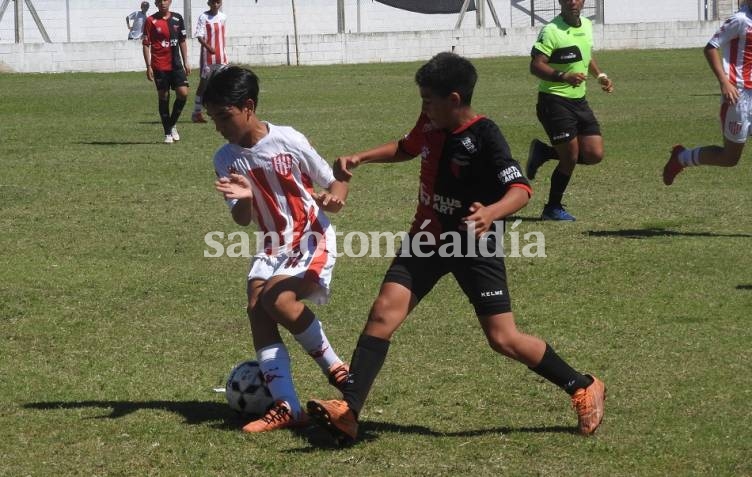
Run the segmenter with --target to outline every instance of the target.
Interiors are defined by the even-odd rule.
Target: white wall
[[[299,55],[301,65],[425,60],[437,52],[451,50],[470,58],[517,55],[528,55],[539,29],[527,27],[508,30],[507,35],[501,37],[498,29],[492,28],[459,32],[455,30],[442,30],[419,32],[301,35]],[[0,44],[0,70],[7,69],[20,72],[109,71],[136,71],[144,69],[141,48],[137,42],[105,42]],[[593,31],[597,49],[681,48],[702,47],[718,26],[718,22],[665,22],[642,24],[597,25]],[[282,65],[296,62],[294,41],[287,35],[233,37],[228,40],[228,55],[231,62],[258,65]]]
[[[52,41],[56,43],[67,41],[66,1],[70,8],[70,39],[75,42],[90,41],[116,41],[127,37],[125,16],[138,8],[141,0],[32,0]],[[358,32],[358,5],[360,5],[360,32],[411,31],[440,31],[453,29],[459,15],[428,15],[399,10],[371,0],[345,0],[346,32]],[[224,10],[229,18],[229,36],[238,37],[284,35],[293,33],[291,0],[225,0]],[[603,0],[606,24],[648,22],[704,20],[700,7],[705,0]],[[336,0],[296,0],[299,34],[328,34],[337,32]],[[525,12],[529,10],[531,0],[492,0],[504,29],[530,26],[530,18]],[[0,23],[0,43],[14,43],[13,3],[11,1]],[[29,12],[24,13],[24,35],[26,43],[41,42],[42,38]],[[190,0],[192,13],[190,29],[194,28],[196,18],[206,7],[206,0]],[[461,27],[465,31],[475,29],[475,12],[468,12]],[[547,8],[557,10],[558,0],[536,0],[537,9]],[[184,0],[173,0],[172,10],[184,14]],[[550,20],[557,12],[540,13],[544,20]],[[485,26],[493,26],[491,15],[487,10]],[[592,7],[596,0],[586,0],[586,7]],[[153,13],[157,10],[153,5],[148,12]]]

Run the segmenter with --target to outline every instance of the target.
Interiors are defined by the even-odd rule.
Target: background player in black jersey
[[[190,74],[185,24],[181,15],[170,11],[171,0],[154,0],[158,11],[149,17],[144,25],[142,45],[146,69],[146,76],[149,81],[153,81],[157,90],[159,104],[158,109],[165,136],[164,143],[169,144],[180,140],[176,125],[187,99],[189,84],[187,78]],[[170,89],[175,90],[176,97],[171,114],[169,109]]]
[[[357,419],[373,383],[385,360],[392,335],[415,307],[444,274],[451,273],[473,305],[489,344],[496,351],[522,363],[569,393],[577,413],[580,433],[592,434],[602,422],[606,387],[599,379],[578,373],[566,363],[541,339],[520,332],[516,327],[508,292],[503,257],[493,253],[482,256],[468,254],[470,244],[480,251],[481,242],[495,252],[486,233],[494,230],[499,221],[523,208],[529,200],[531,190],[518,163],[512,158],[506,141],[494,122],[474,112],[470,105],[477,76],[475,68],[468,60],[451,53],[440,53],[420,68],[415,77],[422,100],[422,113],[415,127],[405,138],[356,154],[338,158],[334,168],[336,177],[349,180],[354,169],[362,164],[398,162],[421,156],[419,205],[409,237],[412,253],[405,252],[405,245],[388,270],[353,354],[348,380],[342,388],[343,400],[312,400],[307,403],[308,413],[342,443],[356,439],[358,430]],[[464,237],[460,254],[439,253],[448,237],[455,234]],[[428,232],[442,247],[421,247],[410,239],[419,231]]]

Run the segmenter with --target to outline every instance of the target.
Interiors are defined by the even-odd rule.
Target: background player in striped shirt
[[[226,15],[220,11],[222,4],[222,0],[208,0],[209,10],[202,13],[198,18],[194,35],[201,45],[200,58],[200,80],[197,90],[192,117],[193,123],[206,123],[202,111],[202,95],[209,77],[213,71],[228,63],[225,47],[226,29]]]
[[[154,4],[158,7],[158,12],[148,17],[144,26],[143,47],[143,54],[146,65],[146,75],[148,80],[155,83],[159,101],[158,109],[165,136],[164,143],[170,144],[181,139],[175,126],[187,100],[188,90],[188,82],[187,78],[190,73],[186,40],[186,29],[182,16],[170,11],[171,0],[156,0]],[[175,90],[176,97],[171,114],[169,108],[170,89]]]
[[[411,252],[401,251],[389,267],[352,357],[350,375],[344,384],[342,400],[310,400],[307,405],[309,414],[341,442],[355,440],[358,434],[358,416],[387,355],[391,338],[410,313],[444,275],[451,274],[472,304],[488,343],[493,350],[521,363],[567,392],[577,413],[580,433],[592,434],[602,422],[606,389],[600,380],[577,372],[558,356],[545,341],[517,330],[508,290],[503,254],[496,253],[498,245],[486,233],[495,230],[504,218],[526,206],[532,191],[519,165],[512,157],[507,143],[497,125],[489,119],[474,112],[470,104],[478,74],[470,61],[452,53],[440,53],[419,69],[415,76],[422,102],[421,114],[414,128],[403,139],[336,160],[335,172],[342,177],[350,177],[353,169],[363,164],[400,162],[421,156],[418,206],[409,238]],[[462,236],[461,254],[443,252],[445,234]],[[491,254],[481,255],[471,252],[489,246]],[[427,236],[433,236],[436,247],[425,246]]]
[[[228,202],[233,219],[240,225],[257,224],[264,238],[251,262],[247,278],[248,312],[257,359],[275,403],[265,416],[244,426],[244,432],[262,432],[306,424],[309,418],[302,409],[291,377],[289,355],[278,329],[278,324],[286,328],[317,363],[333,386],[340,387],[348,377],[348,368],[333,350],[316,316],[301,300],[305,298],[317,303],[326,303],[336,254],[336,236],[323,210],[337,213],[343,205],[348,189],[346,182],[335,180],[331,167],[323,160],[303,135],[290,127],[283,127],[260,121],[256,115],[259,88],[258,79],[250,70],[231,66],[214,74],[208,83],[203,101],[217,129],[228,142],[214,155],[214,167],[219,178],[215,185]],[[315,193],[313,184],[323,187],[325,192]]]
[[[678,174],[686,167],[705,165],[728,167],[735,166],[740,159],[752,125],[752,9],[748,0],[742,0],[740,10],[726,21],[710,40],[704,49],[704,54],[711,70],[719,82],[722,97],[720,115],[724,146],[704,146],[688,149],[681,145],[675,145],[663,170],[663,183],[670,186]]]

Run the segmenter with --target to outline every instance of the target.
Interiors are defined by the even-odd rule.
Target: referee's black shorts
[[[432,249],[434,253],[429,256],[418,256],[411,252],[406,254],[403,246],[386,272],[383,283],[391,282],[400,284],[411,290],[418,302],[431,291],[440,278],[447,274],[451,273],[473,306],[478,317],[511,312],[511,303],[507,283],[505,266],[503,256],[466,256],[454,256],[444,257],[440,256],[437,249]],[[424,249],[423,252],[428,253],[432,250]]]
[[[537,116],[553,145],[566,143],[574,139],[578,136],[601,135],[600,125],[585,98],[575,99],[567,98],[553,94],[539,92],[538,101],[536,108]]]

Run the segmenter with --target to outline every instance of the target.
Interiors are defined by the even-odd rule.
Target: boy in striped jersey
[[[208,79],[212,72],[228,63],[225,47],[226,25],[226,15],[220,11],[222,4],[222,0],[208,0],[209,9],[201,14],[198,19],[194,35],[201,45],[200,60],[200,80],[197,90],[192,117],[192,123],[206,123],[202,113],[202,97]]]
[[[335,387],[341,388],[349,373],[348,367],[333,350],[316,315],[300,300],[305,299],[321,304],[327,301],[336,252],[335,233],[323,211],[336,212],[342,208],[348,191],[347,183],[335,179],[331,168],[319,155],[303,135],[290,127],[278,126],[259,120],[256,114],[259,88],[258,79],[251,70],[230,66],[214,74],[208,82],[203,101],[219,133],[229,142],[215,153],[214,166],[218,179],[214,187],[223,194],[236,224],[249,225],[253,220],[263,234],[263,240],[251,262],[247,278],[248,313],[257,360],[275,403],[264,416],[247,424],[242,430],[254,433],[301,426],[308,423],[308,417],[302,409],[291,378],[289,354],[279,333],[278,324],[287,329],[316,362]],[[314,183],[326,190],[320,193],[313,191]]]
[[[710,40],[704,49],[704,55],[720,86],[722,103],[720,112],[721,126],[724,138],[724,146],[704,146],[688,149],[681,145],[674,146],[669,159],[663,168],[663,181],[665,185],[671,185],[677,175],[687,167],[705,165],[728,167],[734,167],[740,159],[752,125],[752,9],[748,0],[742,0],[739,11],[725,22]]]

